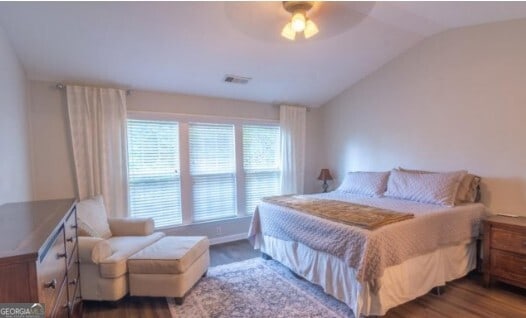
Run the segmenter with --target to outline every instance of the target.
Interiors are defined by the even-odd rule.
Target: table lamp
[[[322,180],[323,182],[322,188],[324,193],[326,193],[328,188],[328,185],[327,180],[333,180],[333,178],[331,174],[330,175],[330,170],[326,168],[322,169],[321,168],[320,174],[318,178],[318,180]]]

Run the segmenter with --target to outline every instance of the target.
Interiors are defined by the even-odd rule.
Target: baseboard
[[[214,245],[224,243],[235,241],[242,240],[247,238],[247,233],[238,233],[240,234],[235,234],[231,235],[218,237],[212,238],[210,240],[210,245]]]

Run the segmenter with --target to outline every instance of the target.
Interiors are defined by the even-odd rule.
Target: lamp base
[[[328,184],[326,180],[325,180],[322,186],[323,192],[324,193],[326,193],[328,189]]]

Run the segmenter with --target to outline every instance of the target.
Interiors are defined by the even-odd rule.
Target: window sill
[[[252,219],[252,215],[248,215],[244,216],[238,216],[219,219],[209,220],[184,224],[173,225],[160,227],[156,227],[154,231],[165,231],[176,230],[184,228],[189,228],[203,226],[208,226],[221,225],[229,223],[236,223],[240,221],[247,221]]]
[[[239,217],[229,218],[204,222],[167,227],[156,229],[156,231],[165,233],[166,235],[173,236],[207,236],[211,245],[246,239],[250,225],[252,216],[241,216]]]

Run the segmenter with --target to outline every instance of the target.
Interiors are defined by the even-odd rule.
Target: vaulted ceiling
[[[26,3],[2,2],[0,6],[0,25],[6,32],[29,78],[39,80],[110,85],[127,88],[231,98],[271,103],[301,104],[313,107],[319,106],[420,41],[434,34],[453,28],[526,17],[526,2],[320,2],[310,14],[320,28],[320,33],[310,40],[289,41],[278,35],[289,16],[283,9],[280,2],[30,2]],[[228,84],[222,80],[227,73],[250,77],[251,81],[245,85]]]

